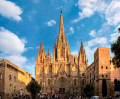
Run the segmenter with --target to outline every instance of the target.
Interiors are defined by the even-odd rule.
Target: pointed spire
[[[81,38],[81,42],[80,53],[83,53],[84,51],[82,39]]]
[[[43,46],[43,42],[41,38],[41,40],[40,51],[41,52],[45,51],[44,50]]]
[[[62,11],[61,9],[61,13],[62,15]]]
[[[59,42],[63,42],[66,43],[66,39],[65,36],[64,31],[63,18],[62,11],[61,9],[60,20],[59,31],[58,40]],[[58,42],[57,41],[57,43],[58,43]]]
[[[50,55],[49,51],[49,47],[48,50],[48,55]]]

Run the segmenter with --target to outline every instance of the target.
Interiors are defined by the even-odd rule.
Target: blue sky
[[[117,30],[118,27],[120,27],[120,0],[0,0],[0,58],[4,58],[9,60],[13,63],[22,68],[27,72],[31,73],[34,77],[34,72],[35,62],[40,45],[41,38],[43,39],[44,49],[47,55],[47,51],[48,47],[51,55],[52,55],[53,48],[55,41],[55,36],[57,36],[59,28],[60,14],[60,10],[62,9],[63,14],[64,28],[66,36],[68,36],[69,43],[71,51],[71,55],[72,54],[78,55],[78,52],[80,48],[80,42],[82,38],[83,40],[84,46],[89,63],[89,66],[93,61],[94,57],[93,56],[95,51],[97,47],[106,47],[110,48],[110,45],[115,42],[119,34]],[[113,56],[112,52],[110,55]]]

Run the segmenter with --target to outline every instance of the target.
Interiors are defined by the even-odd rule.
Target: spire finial
[[[40,51],[44,51],[43,44],[42,38],[41,40]]]
[[[62,13],[62,8],[61,10],[61,15]]]
[[[49,51],[49,47],[48,50],[48,55],[50,55]]]
[[[57,44],[56,37],[55,35],[55,46]]]
[[[81,43],[80,52],[83,53],[84,51],[82,39],[81,38]]]

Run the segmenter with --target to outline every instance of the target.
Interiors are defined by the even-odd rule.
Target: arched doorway
[[[65,93],[68,93],[70,90],[70,84],[68,79],[64,77],[61,77],[55,81],[54,85],[55,89],[55,93],[63,93],[61,94]]]

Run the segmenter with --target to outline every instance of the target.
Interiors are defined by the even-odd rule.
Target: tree
[[[114,81],[115,91],[119,90],[118,89],[118,82],[116,78]]]
[[[41,89],[40,83],[39,85],[38,82],[33,80],[26,86],[27,91],[31,93],[33,98],[36,98],[37,93],[39,93]]]
[[[102,82],[102,95],[103,97],[107,96],[107,88],[106,79],[103,79]]]
[[[114,56],[112,60],[112,61],[115,66],[116,67],[120,67],[120,36],[119,36],[116,42],[111,45],[111,50],[114,54]]]
[[[88,84],[84,87],[83,92],[84,90],[84,94],[86,94],[86,96],[90,98],[90,97],[94,95],[94,91],[95,89],[93,84]]]
[[[115,90],[116,91],[120,91],[120,81],[116,79],[114,80]]]

